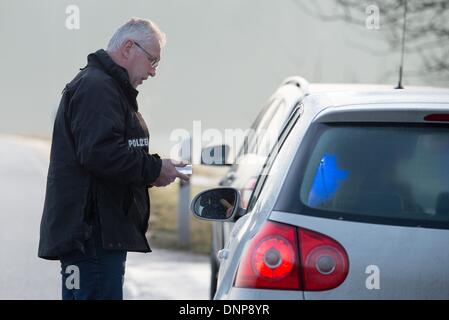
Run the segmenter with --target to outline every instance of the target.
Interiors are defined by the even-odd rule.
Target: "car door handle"
[[[219,260],[224,260],[228,258],[229,254],[229,250],[227,249],[222,249],[218,251],[217,256]]]

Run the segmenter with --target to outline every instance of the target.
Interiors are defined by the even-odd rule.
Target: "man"
[[[40,231],[39,258],[61,261],[62,287],[62,299],[122,299],[124,271],[127,251],[146,252],[151,251],[145,235],[148,226],[149,212],[149,198],[147,188],[154,186],[161,187],[172,183],[177,177],[186,181],[190,178],[178,172],[170,159],[161,159],[157,154],[149,155],[149,134],[144,120],[138,110],[136,88],[150,76],[155,77],[161,50],[165,43],[165,36],[153,22],[137,18],[133,18],[117,30],[111,39],[106,50],[99,50],[89,55],[87,66],[65,87],[55,120],[45,202]]]

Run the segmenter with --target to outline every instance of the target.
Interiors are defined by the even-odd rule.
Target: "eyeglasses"
[[[148,59],[152,68],[156,68],[158,66],[159,60],[159,59],[154,58],[151,54],[146,51],[142,46],[137,43],[138,42],[133,41],[134,44],[144,52]]]

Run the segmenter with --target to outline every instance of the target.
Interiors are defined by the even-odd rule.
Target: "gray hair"
[[[122,44],[128,40],[132,40],[136,41],[140,43],[147,43],[156,38],[162,48],[166,42],[166,36],[159,28],[155,23],[149,20],[138,18],[132,18],[127,22],[118,28],[110,40],[107,47],[107,52],[116,52],[120,48]]]

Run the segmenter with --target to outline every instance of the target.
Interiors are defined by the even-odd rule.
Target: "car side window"
[[[279,137],[279,132],[270,131],[274,119],[280,108],[285,108],[285,100],[275,100],[270,106],[266,112],[258,125],[255,129],[255,133],[252,137],[251,141],[249,141],[249,146],[248,153],[254,154],[258,154],[263,148],[268,149],[266,148],[272,149],[268,146],[264,147],[263,143],[267,143],[271,136],[275,134],[275,138]]]
[[[278,98],[274,98],[267,103],[267,104],[258,115],[251,127],[249,133],[245,138],[242,146],[239,152],[238,157],[240,157],[252,152],[256,141],[258,133],[265,123],[270,119],[270,115],[275,111],[276,107],[280,102]]]
[[[279,152],[287,138],[289,134],[296,124],[300,118],[302,113],[303,107],[302,103],[298,103],[294,109],[282,130],[277,143],[272,149],[276,152],[271,152],[268,156],[267,160],[264,165],[263,169],[258,179],[252,195],[249,201],[247,209],[247,213],[253,209],[256,202],[262,190],[267,177],[270,170]]]
[[[282,130],[286,124],[287,121],[290,114],[291,110],[284,100],[281,100],[276,106],[273,113],[270,114],[269,121],[263,125],[257,137],[257,141],[255,147],[252,151],[252,153],[262,156],[267,157],[270,152],[278,140]]]

